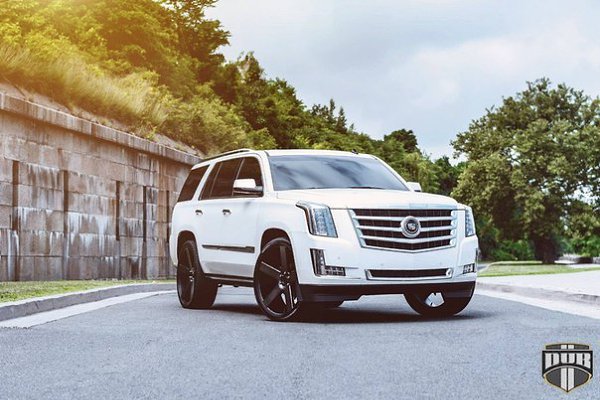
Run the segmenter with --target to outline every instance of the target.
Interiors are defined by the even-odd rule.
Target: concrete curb
[[[600,306],[600,295],[596,295],[583,293],[563,291],[551,289],[547,289],[538,287],[523,286],[495,283],[482,282],[478,281],[476,286],[476,290],[479,289],[507,293],[512,293],[520,296],[547,300],[564,301],[590,305]]]
[[[139,293],[170,290],[176,289],[175,283],[141,283],[115,286],[84,291],[40,297],[4,303],[0,303],[0,321],[27,316],[37,313],[49,311],[79,304],[97,301],[113,297],[121,296],[135,293]]]

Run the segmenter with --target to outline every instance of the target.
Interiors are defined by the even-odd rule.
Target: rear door
[[[176,204],[173,211],[173,215],[171,235],[169,244],[172,258],[177,254],[177,239],[176,235],[183,231],[194,231],[196,224],[195,212],[198,204],[199,188],[202,181],[205,176],[209,166],[205,165],[191,170],[183,186]]]
[[[223,202],[232,196],[233,183],[238,173],[242,160],[237,158],[216,163],[209,175],[203,188],[197,208],[198,223],[195,230],[195,234],[199,241],[198,246],[199,256],[205,273],[220,275],[225,274],[236,275],[228,271],[225,254],[229,253],[225,247],[225,239],[228,234],[223,226],[224,208]]]

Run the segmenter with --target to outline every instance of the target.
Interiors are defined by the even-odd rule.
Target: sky
[[[490,106],[501,104],[502,99],[525,89],[527,82],[546,76],[554,83],[565,83],[594,97],[600,94],[600,1],[539,1],[411,0],[220,0],[206,15],[218,19],[231,34],[230,45],[220,49],[227,59],[235,60],[244,52],[253,51],[270,78],[280,77],[290,82],[306,105],[328,103],[331,98],[344,108],[348,121],[355,124],[357,130],[377,138],[401,128],[414,130],[421,149],[434,158],[454,153],[450,143],[458,133],[467,130],[470,122],[482,116]]]

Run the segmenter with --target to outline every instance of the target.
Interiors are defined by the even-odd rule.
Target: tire
[[[282,322],[299,319],[305,306],[298,300],[299,288],[295,266],[292,246],[287,238],[275,238],[266,244],[259,255],[255,269],[254,278],[254,291],[257,302],[261,310],[269,319]]]
[[[195,241],[191,240],[186,240],[179,250],[178,257],[179,263],[177,269],[177,290],[180,303],[183,308],[192,309],[206,309],[212,306],[216,297],[218,287],[216,283],[206,278],[202,270],[199,260]]]
[[[443,293],[434,293],[428,292],[426,293],[408,293],[404,295],[407,302],[411,308],[422,316],[431,317],[449,317],[459,313],[468,305],[472,297],[462,297],[458,298],[454,297],[445,298]]]

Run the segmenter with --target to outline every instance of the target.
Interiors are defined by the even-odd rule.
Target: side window
[[[254,179],[257,186],[261,187],[263,186],[261,170],[259,160],[253,157],[244,158],[238,175],[236,179]]]
[[[202,199],[223,198],[232,197],[233,183],[237,175],[241,160],[242,159],[237,158],[220,163],[216,165],[214,170],[209,177],[209,180],[214,175],[214,183],[211,188],[206,187],[207,191],[202,193]],[[207,182],[208,185],[211,182]]]
[[[197,188],[208,168],[208,166],[204,166],[199,168],[191,170],[185,182],[178,198],[178,202],[187,201],[192,199]]]
[[[203,188],[200,198],[201,200],[210,198],[211,191],[215,181],[216,176],[218,173],[222,164],[223,163],[218,163],[216,164],[215,164],[210,173]]]

